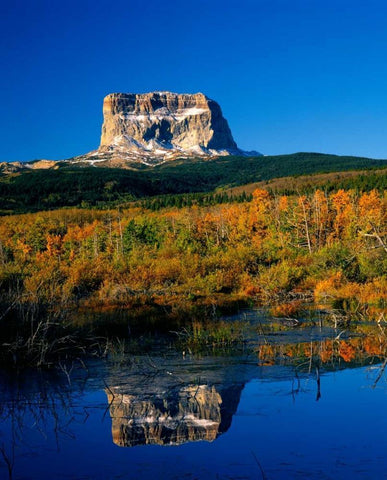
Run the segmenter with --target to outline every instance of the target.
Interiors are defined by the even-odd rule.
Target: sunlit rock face
[[[168,445],[202,440],[213,441],[230,427],[233,413],[235,413],[239,400],[242,387],[238,386],[231,387],[223,392],[223,398],[215,386],[203,385],[189,385],[172,389],[167,392],[160,392],[153,396],[124,393],[120,393],[120,388],[113,387],[106,391],[110,407],[110,413],[112,420],[112,432],[113,442],[119,446],[132,446],[149,444]]]
[[[150,155],[158,157],[171,157],[177,154],[194,156],[203,155],[235,154],[240,153],[234,140],[227,122],[218,104],[201,93],[193,94],[179,94],[168,92],[153,92],[144,94],[134,94],[114,93],[106,96],[103,105],[104,121],[99,152],[113,152],[140,155]]]

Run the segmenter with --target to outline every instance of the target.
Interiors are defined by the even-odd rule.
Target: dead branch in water
[[[373,383],[372,388],[375,388],[377,384],[381,378],[386,368],[387,364],[387,357],[386,357],[381,367],[378,375],[376,379],[375,380],[374,385]]]
[[[317,384],[317,388],[316,401],[320,401],[319,400],[321,397],[321,390],[320,373],[319,368],[317,365],[316,370]]]
[[[257,464],[261,472],[262,478],[262,480],[267,480],[267,478],[264,471],[262,466],[257,457],[253,451],[251,451],[251,453]]]

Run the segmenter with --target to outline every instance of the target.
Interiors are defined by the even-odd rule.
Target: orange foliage
[[[302,302],[300,301],[295,301],[287,303],[282,303],[272,308],[271,311],[273,316],[282,317],[288,317],[297,314],[300,309]]]
[[[349,342],[341,341],[340,344],[339,354],[343,359],[344,361],[349,362],[355,358],[356,352],[356,351],[353,345],[352,346]]]
[[[382,196],[375,190],[356,198],[354,192],[341,190],[329,196],[319,190],[310,195],[273,197],[267,190],[256,189],[251,202],[167,210],[152,212],[137,208],[117,211],[81,210],[72,209],[4,217],[0,217],[0,275],[16,272],[26,288],[39,294],[49,295],[49,276],[53,277],[57,283],[56,295],[62,287],[63,303],[71,299],[81,303],[88,295],[102,298],[105,292],[116,292],[119,297],[130,296],[130,291],[153,292],[186,296],[188,291],[202,295],[227,294],[257,297],[267,302],[286,292],[309,293],[313,288],[315,299],[354,299],[362,304],[368,313],[387,300],[387,281],[383,273],[382,249],[373,232],[382,236],[385,223],[385,204]],[[274,308],[274,315],[292,316],[298,308],[297,303],[285,303]],[[139,228],[137,241],[131,244],[127,228],[132,219]],[[149,226],[154,238],[149,240]]]
[[[19,239],[16,244],[17,250],[21,251],[24,256],[26,256],[31,253],[32,249],[32,247],[21,240]]]
[[[284,212],[288,209],[289,205],[288,197],[286,196],[282,196],[279,198],[278,205],[279,212]]]
[[[342,284],[343,279],[341,272],[335,272],[329,276],[325,279],[317,282],[314,292],[315,299],[320,300],[330,296],[334,296],[337,290]]]
[[[354,210],[353,205],[351,199],[350,191],[339,190],[337,193],[332,194],[330,198],[335,212],[335,216],[333,226],[332,238],[340,239],[346,236],[349,226],[351,222],[354,217]]]
[[[359,202],[359,215],[361,222],[367,226],[376,225],[380,225],[383,220],[383,216],[385,216],[385,210],[383,202],[376,190],[372,190],[371,192],[365,193],[360,197]]]
[[[279,358],[291,360],[293,362],[301,362],[302,358],[318,360],[324,363],[339,361],[351,362],[357,359],[365,359],[371,356],[381,357],[385,356],[387,347],[387,339],[385,334],[379,334],[372,333],[363,338],[356,337],[344,340],[328,339],[318,342],[281,345],[262,345],[257,350],[258,358],[261,364],[273,364]]]
[[[46,239],[47,243],[47,247],[46,245],[47,251],[49,256],[56,256],[60,255],[62,247],[62,240],[61,236],[57,235],[47,235]]]

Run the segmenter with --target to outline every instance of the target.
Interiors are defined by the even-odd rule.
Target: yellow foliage
[[[313,290],[316,299],[350,299],[350,305],[361,303],[369,313],[387,301],[387,281],[384,275],[381,243],[374,234],[383,236],[386,219],[385,198],[375,190],[357,197],[354,192],[341,190],[330,195],[318,190],[311,194],[274,197],[267,190],[256,189],[251,202],[205,207],[196,206],[179,209],[168,208],[155,213],[134,207],[116,211],[82,210],[72,209],[0,218],[0,269],[15,271],[24,282],[22,295],[58,299],[58,308],[70,298],[82,304],[85,298],[93,296],[101,301],[122,302],[129,291],[168,297],[171,304],[191,295],[202,295],[212,299],[214,295],[240,295],[270,300],[286,292],[304,292]],[[133,219],[138,229],[135,243],[125,242],[125,230]],[[297,305],[286,303],[273,309],[274,315],[293,315]],[[333,241],[337,245],[336,254],[330,253]],[[149,242],[149,225],[155,241]],[[345,259],[355,259],[348,266]]]
[[[288,198],[287,196],[282,196],[279,198],[278,205],[279,212],[284,212],[288,209],[289,205]]]
[[[318,281],[314,290],[314,296],[316,300],[320,300],[324,299],[328,297],[333,297],[336,293],[338,288],[342,285],[343,277],[341,272],[336,272],[328,276],[328,278]]]

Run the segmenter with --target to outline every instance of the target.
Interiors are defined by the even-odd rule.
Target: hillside
[[[340,189],[354,189],[362,191],[367,191],[374,189],[382,190],[387,188],[387,166],[384,168],[376,168],[364,170],[351,170],[338,172],[320,173],[306,175],[280,177],[224,189],[222,189],[222,193],[227,195],[237,197],[244,194],[249,195],[259,188],[263,188],[278,194],[282,194],[309,193],[317,188],[329,191]]]
[[[283,177],[354,170],[375,169],[383,169],[376,175],[386,179],[383,168],[387,166],[387,161],[357,157],[340,156],[314,153],[298,153],[288,155],[257,157],[230,156],[217,158],[213,160],[194,159],[190,160],[179,160],[154,167],[141,166],[137,169],[126,169],[82,167],[61,163],[57,169],[39,170],[24,170],[10,174],[0,175],[0,210],[2,214],[43,210],[67,206],[95,206],[104,207],[114,203],[120,203],[157,195],[202,192],[210,192],[220,188],[225,189]]]

